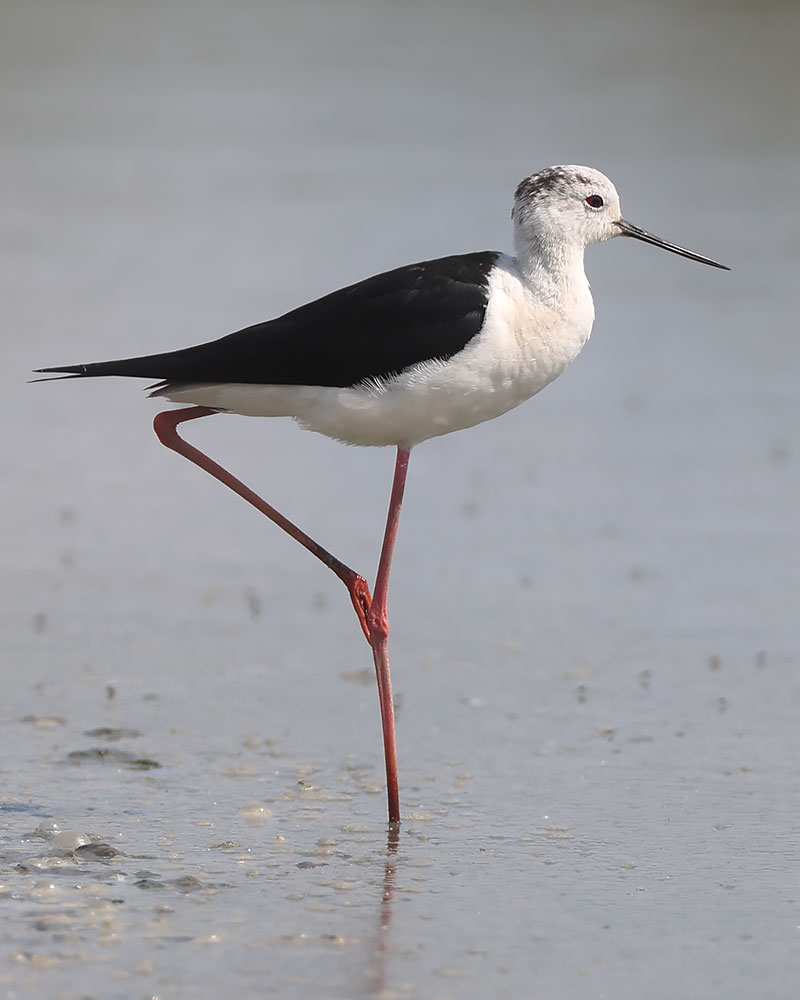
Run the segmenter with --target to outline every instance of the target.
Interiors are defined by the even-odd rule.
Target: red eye
[[[597,209],[603,207],[604,203],[603,198],[600,196],[595,194],[589,196],[585,199],[587,204],[592,208]]]

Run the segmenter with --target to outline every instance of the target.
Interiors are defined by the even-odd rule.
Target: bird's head
[[[585,246],[609,239],[620,233],[615,224],[621,217],[619,197],[614,186],[607,177],[595,169],[573,165],[559,165],[542,170],[524,179],[517,187],[512,215],[517,233],[526,242]]]
[[[635,238],[697,261],[719,268],[728,269],[713,260],[667,242],[627,222],[621,215],[619,196],[612,182],[597,169],[576,165],[559,165],[544,169],[524,179],[517,187],[512,214],[518,251],[558,256],[621,235]]]

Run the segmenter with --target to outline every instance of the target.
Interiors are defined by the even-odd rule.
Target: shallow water
[[[795,189],[798,13],[794,5],[570,3],[544,14],[525,4],[263,4],[124,6],[86,2],[9,8],[0,37],[4,147],[3,224],[3,584],[2,988],[6,997],[635,997],[796,995],[799,914],[798,596]],[[588,251],[598,319],[584,356],[543,396],[493,423],[415,450],[392,584],[392,662],[397,701],[403,825],[387,835],[378,716],[369,655],[340,585],[256,514],[156,443],[138,383],[26,385],[31,368],[184,346],[252,322],[382,268],[441,253],[508,245],[510,193],[522,175],[554,161],[591,162],[615,179],[631,221],[733,266],[729,276],[624,240]],[[391,453],[343,448],[281,422],[218,416],[187,433],[363,573],[375,564],[391,473]]]

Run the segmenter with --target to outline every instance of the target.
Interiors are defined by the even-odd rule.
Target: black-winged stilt
[[[345,584],[374,657],[382,720],[390,823],[400,819],[393,706],[388,655],[388,582],[411,448],[420,442],[497,417],[539,392],[573,361],[589,337],[595,312],[584,268],[585,247],[623,234],[723,270],[725,265],[667,242],[623,220],[615,186],[599,171],[584,166],[564,165],[547,168],[523,180],[516,190],[513,212],[515,255],[486,250],[407,265],[341,289],[274,319],[239,331],[209,343],[161,354],[115,361],[45,368],[38,371],[80,377],[117,375],[159,380],[149,394],[190,406],[157,414],[153,425],[160,440],[220,480],[279,525],[325,563]],[[179,423],[218,412],[292,417],[306,428],[350,444],[396,447],[397,455],[387,523],[372,597],[365,579],[339,561],[228,472],[177,434]]]

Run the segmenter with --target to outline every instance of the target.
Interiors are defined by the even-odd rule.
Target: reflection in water
[[[399,824],[389,824],[387,834],[387,843],[383,874],[381,903],[378,912],[378,925],[373,944],[368,955],[368,963],[365,973],[365,989],[368,994],[379,994],[385,989],[387,953],[389,949],[389,933],[392,916],[392,906],[396,881],[397,856],[399,844]]]

